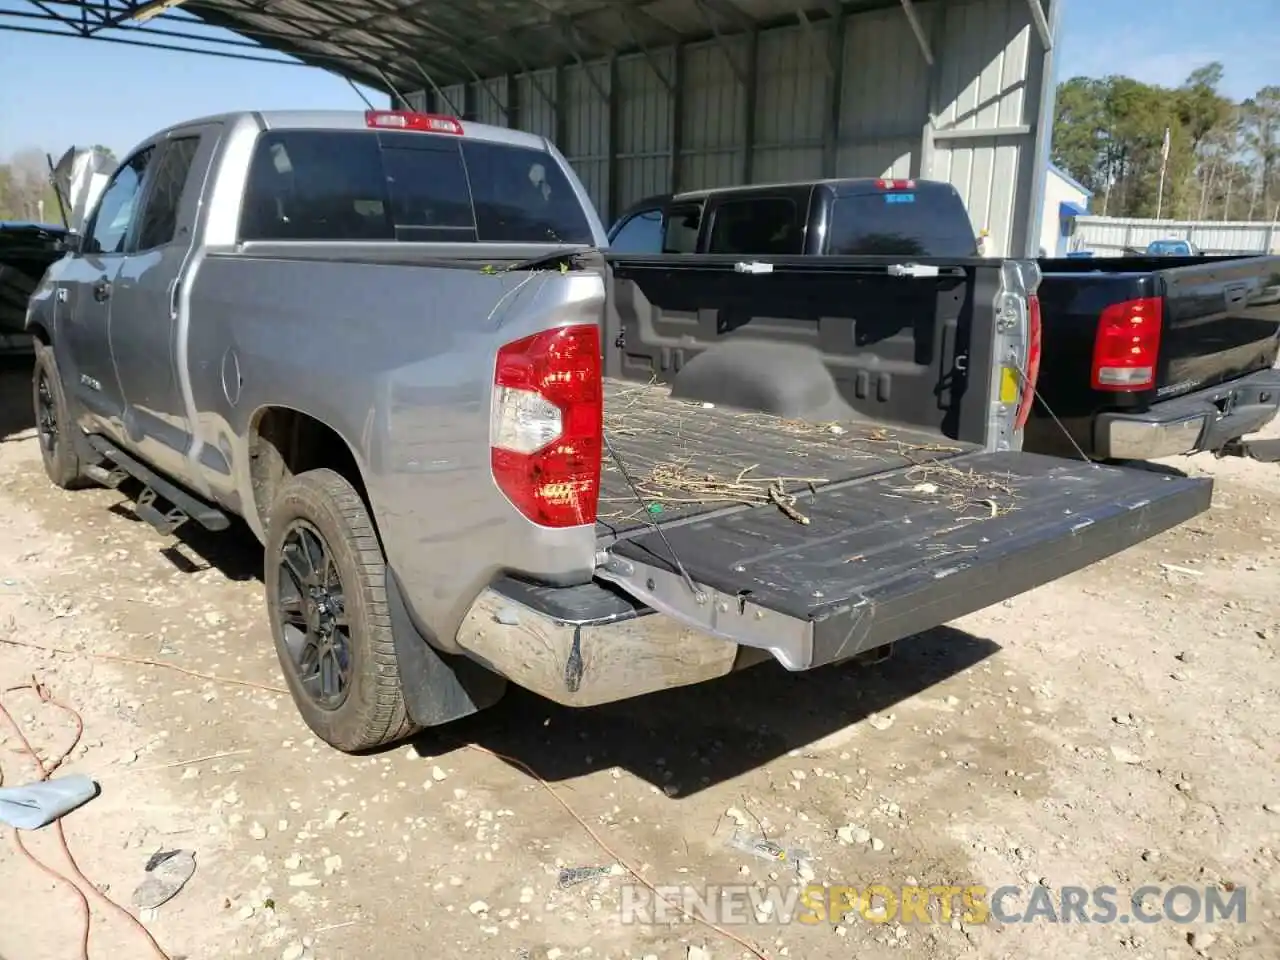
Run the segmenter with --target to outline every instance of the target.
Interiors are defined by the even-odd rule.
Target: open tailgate
[[[663,528],[665,539],[653,530],[611,544],[607,562],[597,573],[662,613],[743,645],[768,649],[788,669],[801,670],[836,662],[960,617],[1078,570],[1188,520],[1210,508],[1212,481],[1013,452],[968,455],[945,465],[899,471],[870,480],[822,488],[794,505],[810,522],[802,525],[773,506],[733,509]],[[696,589],[692,590],[671,559],[673,550]]]

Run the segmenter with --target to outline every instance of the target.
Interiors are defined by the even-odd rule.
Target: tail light
[[[916,181],[912,179],[880,179],[876,181],[878,189],[885,190],[914,189],[916,186]]]
[[[1119,392],[1144,390],[1154,386],[1161,335],[1163,303],[1162,297],[1136,299],[1110,305],[1103,310],[1099,320],[1094,347],[1091,384],[1095,390]]]
[[[454,117],[405,111],[381,110],[368,110],[365,114],[366,126],[374,128],[404,130],[462,135],[464,131],[460,121]]]
[[[594,523],[597,517],[603,443],[603,396],[601,342],[597,324],[582,324],[556,328],[505,345],[498,351],[491,411],[491,466],[496,485],[523,516],[539,526],[560,528]]]
[[[1032,410],[1041,361],[1042,345],[1042,333],[1041,310],[1038,295],[1032,294],[1027,297],[1028,315],[1028,346],[1022,391],[1015,419],[1015,429],[1019,430],[1025,427]]]

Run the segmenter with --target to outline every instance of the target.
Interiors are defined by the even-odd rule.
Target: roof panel
[[[710,0],[267,0],[187,0],[180,9],[208,23],[245,34],[268,48],[298,56],[375,87],[420,88],[427,77],[440,86],[601,58],[614,54],[744,32],[753,28],[799,22],[798,9],[818,20],[843,7],[851,12],[897,4],[895,0]]]

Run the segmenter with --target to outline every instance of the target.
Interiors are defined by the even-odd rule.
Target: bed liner
[[[666,526],[698,517],[764,502],[772,482],[792,495],[919,465],[928,465],[973,451],[977,446],[947,439],[938,434],[866,420],[813,423],[673,399],[666,386],[605,379],[605,427],[612,453],[605,451],[597,532],[606,540],[649,529],[655,520]],[[710,487],[736,481],[744,485],[740,492],[689,489],[699,479],[711,480]],[[638,502],[627,476],[642,490],[644,505]],[[650,504],[661,504],[657,512],[649,512]]]

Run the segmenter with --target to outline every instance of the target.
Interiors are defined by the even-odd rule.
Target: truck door
[[[65,352],[67,388],[73,392],[88,422],[84,425],[91,431],[104,431],[119,440],[123,435],[124,402],[110,353],[109,325],[111,302],[129,240],[137,222],[140,203],[154,146],[144,147],[119,166],[104,190],[96,208],[87,221],[80,249],[68,262],[59,296],[66,299],[65,312],[60,312],[60,325]]]
[[[189,473],[183,462],[193,442],[185,396],[186,364],[176,347],[185,340],[180,333],[185,276],[188,269],[200,197],[221,127],[214,124],[172,131],[158,146],[142,204],[139,224],[115,281],[110,314],[110,342],[123,393],[125,442],[156,468],[181,478]]]

